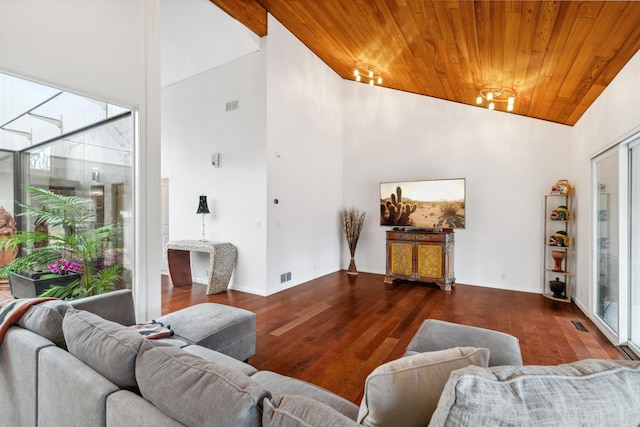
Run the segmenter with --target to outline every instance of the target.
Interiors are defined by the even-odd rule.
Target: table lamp
[[[205,230],[204,215],[210,213],[207,202],[207,196],[205,195],[200,195],[199,198],[199,202],[197,212],[197,214],[202,214],[202,240],[204,243],[205,239]]]

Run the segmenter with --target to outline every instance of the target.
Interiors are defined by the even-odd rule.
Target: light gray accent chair
[[[456,347],[471,347],[486,348],[490,351],[489,362],[489,367],[493,366],[506,365],[522,366],[523,362],[518,339],[511,335],[497,331],[432,319],[427,319],[422,324],[407,347],[406,356],[424,352],[443,350]]]

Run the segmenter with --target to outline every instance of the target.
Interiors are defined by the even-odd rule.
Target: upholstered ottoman
[[[227,355],[241,361],[245,361],[255,354],[255,334],[256,316],[252,312],[234,307],[212,303],[201,303],[155,319],[171,329],[175,334],[174,339],[182,340],[189,344],[199,345]]]

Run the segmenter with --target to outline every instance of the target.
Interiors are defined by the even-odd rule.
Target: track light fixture
[[[367,83],[372,86],[377,84],[378,85],[382,85],[382,73],[378,71],[370,65],[364,64],[356,64],[354,71],[354,76],[356,81],[361,82],[361,81]]]

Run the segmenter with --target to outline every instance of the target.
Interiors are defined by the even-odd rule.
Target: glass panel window
[[[640,353],[640,144],[636,144],[631,148],[630,155],[630,246],[630,296],[629,294],[630,322],[629,346],[635,351]]]
[[[618,320],[619,300],[619,203],[619,168],[618,149],[613,149],[602,154],[594,160],[595,192],[594,196],[595,238],[594,245],[595,277],[596,313],[617,335],[619,328]]]
[[[59,194],[87,198],[91,200],[92,217],[87,220],[83,227],[96,228],[113,224],[118,231],[115,239],[105,248],[98,267],[107,266],[117,262],[123,264],[123,286],[131,289],[131,277],[133,253],[133,164],[134,130],[133,116],[131,112],[126,112],[121,115],[38,146],[27,149],[21,153],[25,167],[22,184],[46,189]],[[24,228],[29,229],[35,228],[34,218],[27,218]],[[23,193],[24,198],[29,196]],[[57,230],[48,230],[53,233]]]

